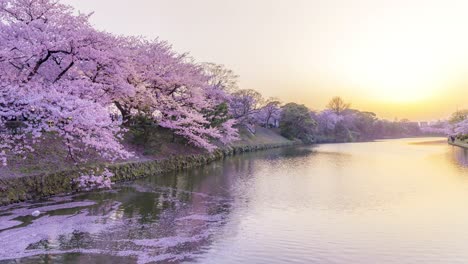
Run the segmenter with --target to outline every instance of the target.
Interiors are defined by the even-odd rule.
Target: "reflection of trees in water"
[[[314,149],[310,147],[292,147],[290,148],[284,148],[278,149],[278,155],[275,156],[276,159],[290,158],[299,157],[304,157],[312,154],[315,153]]]
[[[92,192],[81,195],[76,199],[94,200],[98,203],[86,208],[86,214],[79,217],[98,216],[103,216],[98,220],[104,224],[108,221],[120,223],[107,230],[103,230],[97,233],[79,231],[60,234],[56,237],[42,240],[29,246],[29,250],[37,250],[39,254],[48,254],[29,258],[25,260],[40,263],[44,260],[52,258],[61,264],[68,260],[72,263],[81,263],[85,255],[91,260],[100,258],[92,253],[113,254],[122,251],[130,251],[137,255],[149,259],[156,258],[160,255],[179,257],[196,252],[205,247],[209,244],[216,228],[224,224],[224,219],[229,212],[230,206],[229,200],[225,198],[224,193],[211,192],[223,177],[223,164],[213,164],[206,167],[193,170],[182,171],[154,177],[132,183],[117,184],[112,192],[102,191]],[[67,253],[79,249],[83,254]],[[64,255],[50,255],[51,250],[55,253]],[[78,217],[71,212],[70,217]],[[116,263],[122,263],[116,259]]]
[[[116,207],[115,202],[109,199],[107,199],[95,205],[89,207],[88,210],[89,211],[89,215],[100,216],[108,215],[115,211]]]
[[[87,264],[91,263],[108,264],[113,264],[117,263],[122,264],[136,264],[136,258],[124,257],[120,257],[108,255],[104,255],[84,253],[71,253],[67,254],[52,254],[30,257],[20,262],[11,261],[13,262],[5,262],[8,263],[37,264],[62,263],[66,263]]]
[[[165,254],[183,259],[191,259],[190,254],[199,252],[211,244],[213,235],[222,230],[232,209],[233,201],[243,197],[232,197],[234,193],[232,187],[240,181],[246,184],[236,185],[247,189],[252,179],[251,174],[256,170],[260,160],[276,160],[285,156],[293,158],[309,155],[312,150],[305,148],[290,149],[286,148],[235,156],[202,167],[154,176],[131,183],[116,184],[113,191],[98,191],[76,196],[73,201],[80,200],[92,200],[98,203],[86,208],[88,216],[99,216],[99,223],[119,223],[106,230],[101,230],[97,233],[89,232],[81,232],[64,233],[51,240],[44,240],[30,245],[30,249],[45,254],[51,250],[58,254],[62,252],[67,254],[57,255],[51,254],[28,258],[33,263],[51,259],[61,263],[80,263],[86,259],[90,261],[99,260],[101,256],[92,253],[115,254],[116,252],[129,251],[149,260]],[[67,253],[74,250],[80,250],[83,254]],[[124,259],[109,258],[121,264]],[[69,217],[74,217],[72,211]]]
[[[124,213],[123,220],[125,224],[121,226],[121,230],[115,230],[105,235],[104,239],[108,245],[93,245],[98,249],[109,246],[109,241],[117,241],[110,247],[140,252],[148,258],[163,254],[178,256],[197,251],[206,246],[210,242],[210,238],[213,233],[213,228],[224,223],[223,219],[229,212],[229,201],[220,193],[216,192],[216,186],[223,177],[223,164],[211,164],[202,168],[176,172],[149,178],[122,186],[116,199],[123,203],[121,209]]]
[[[29,246],[28,250],[36,250],[44,254],[53,250],[54,254],[66,253],[62,255],[44,255],[29,258],[26,260],[39,263],[46,259],[55,259],[59,263],[82,263],[84,256],[88,256],[88,260],[99,260],[99,256],[92,253],[112,254],[122,251],[133,252],[129,255],[136,255],[150,261],[157,259],[161,256],[168,256],[168,259],[177,258],[181,260],[191,258],[191,254],[199,251],[210,244],[212,235],[224,224],[224,220],[229,212],[229,201],[223,197],[201,192],[216,182],[215,178],[223,176],[218,174],[199,175],[200,179],[191,180],[191,173],[184,173],[169,174],[170,180],[163,180],[169,185],[149,185],[145,182],[126,184],[116,188],[116,193],[91,193],[86,195],[87,198],[93,197],[100,201],[95,205],[88,207],[89,215],[102,215],[111,222],[111,217],[119,216],[113,221],[119,221],[118,225],[98,233],[76,231],[69,233],[60,234],[57,238],[42,240]],[[219,172],[221,168],[211,167],[210,172]],[[79,250],[84,254],[71,254],[67,252]],[[125,259],[119,260],[114,258],[116,264]],[[114,206],[118,200],[119,207]]]
[[[262,151],[257,152],[247,153],[229,158],[230,159],[236,159],[247,161],[254,159],[259,160],[272,160],[290,158],[304,157],[314,153],[314,148],[306,146],[307,147],[288,147],[273,149]]]
[[[457,147],[453,147],[452,158],[457,164],[463,167],[468,167],[468,149]]]

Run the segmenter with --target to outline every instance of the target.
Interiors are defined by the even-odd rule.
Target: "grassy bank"
[[[153,140],[136,151],[145,152],[149,155],[144,155],[129,161],[123,161],[113,164],[98,161],[86,164],[86,170],[107,168],[115,174],[112,181],[126,181],[167,172],[199,166],[240,153],[294,145],[300,143],[283,138],[277,131],[263,128],[258,128],[255,134],[245,131],[241,131],[241,140],[228,147],[221,148],[211,153],[191,148],[179,142],[172,140],[168,140],[167,135],[158,135],[159,146]],[[70,165],[66,166],[63,160],[59,160],[60,166],[53,166],[39,163],[49,159],[40,159],[37,164],[32,164],[23,174],[13,170],[4,170],[3,173],[13,171],[17,174],[0,176],[0,205],[3,205],[26,200],[37,199],[54,195],[78,191],[77,185],[73,183],[74,179],[78,178],[83,170]],[[153,144],[155,149],[151,150]]]

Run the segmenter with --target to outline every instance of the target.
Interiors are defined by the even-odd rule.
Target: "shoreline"
[[[455,140],[454,142],[450,142],[449,140],[448,144],[454,146],[460,147],[466,149],[468,149],[468,143],[460,141],[461,140]]]
[[[211,153],[172,156],[165,159],[157,159],[145,161],[124,162],[113,164],[101,164],[87,169],[94,169],[107,167],[114,175],[111,182],[122,182],[134,180],[156,174],[160,175],[164,173],[203,166],[215,161],[239,154],[277,148],[297,146],[304,144],[297,141],[283,142],[266,144],[248,145],[233,146],[215,150]],[[75,169],[58,171],[53,173],[45,173],[15,178],[0,178],[0,206],[32,200],[38,200],[56,195],[73,193],[79,191],[77,184],[73,183],[73,180],[78,178],[82,172]]]
[[[163,159],[156,159],[137,161],[128,161],[112,164],[101,163],[95,166],[91,166],[86,168],[88,170],[108,168],[114,175],[112,181],[113,183],[130,181],[154,175],[160,175],[169,172],[176,171],[198,167],[239,154],[277,148],[305,145],[304,143],[297,141],[278,141],[274,143],[258,144],[246,144],[222,148],[209,153],[171,156]],[[73,183],[73,180],[78,178],[83,171],[75,169],[65,169],[51,173],[43,173],[13,178],[0,178],[0,206],[21,202],[40,199],[58,195],[80,192],[77,184]],[[359,143],[362,142],[372,142],[386,139],[376,139],[351,142],[314,142],[313,145],[326,144]],[[448,143],[452,145],[468,149],[468,144],[464,144],[460,142]]]

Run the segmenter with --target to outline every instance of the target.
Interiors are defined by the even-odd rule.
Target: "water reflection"
[[[450,153],[456,163],[463,167],[468,167],[468,149],[466,149],[458,147],[453,147],[452,149],[452,153]]]
[[[443,139],[403,139],[351,144],[336,144],[280,149],[237,156],[199,168],[117,185],[113,190],[53,198],[39,203],[26,203],[0,208],[0,263],[171,263],[188,262],[211,263],[468,263],[468,255],[463,246],[468,239],[468,216],[465,203],[468,199],[468,150],[448,146]],[[29,215],[33,209],[43,212],[37,219]]]

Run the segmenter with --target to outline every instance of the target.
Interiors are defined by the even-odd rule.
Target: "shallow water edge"
[[[265,144],[260,145],[228,147],[216,150],[210,153],[195,155],[175,156],[160,160],[154,160],[139,162],[127,162],[109,165],[104,163],[97,168],[106,167],[114,174],[113,181],[118,182],[127,181],[142,178],[147,176],[196,167],[208,164],[214,161],[238,154],[262,150],[300,145],[298,141],[293,141],[285,143]],[[4,178],[0,177],[0,206],[20,202],[48,197],[55,195],[77,192],[79,187],[73,184],[73,180],[79,177],[82,171],[74,169],[70,169],[51,173],[45,173],[32,176],[28,176],[16,178]],[[88,168],[91,170],[96,168]]]

